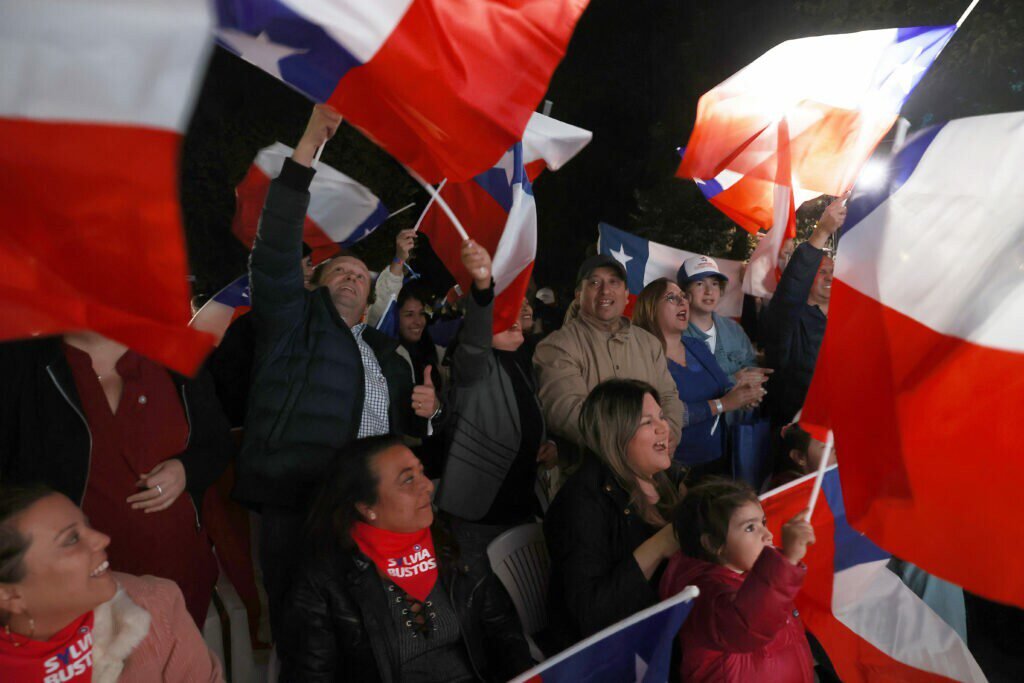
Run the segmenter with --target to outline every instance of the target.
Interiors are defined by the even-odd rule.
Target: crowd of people
[[[86,664],[52,659],[70,646],[90,660],[94,681],[220,681],[222,670],[199,636],[219,568],[202,516],[205,492],[234,463],[234,499],[259,514],[259,560],[282,681],[503,681],[533,666],[527,635],[549,656],[691,584],[702,592],[678,639],[676,670],[687,681],[811,681],[826,658],[810,645],[793,604],[807,570],[801,562],[815,538],[802,514],[784,523],[781,540],[769,533],[757,493],[818,469],[825,447],[792,422],[806,397],[827,320],[832,271],[827,245],[845,219],[841,200],[829,205],[809,240],[794,249],[772,299],[761,302],[756,333],[716,311],[730,281],[706,255],[684,261],[676,277],[654,280],[637,296],[629,318],[625,268],[613,256],[591,255],[578,268],[574,299],[564,311],[549,287],[523,302],[520,318],[506,330],[493,331],[495,293],[490,253],[469,239],[462,245],[462,264],[471,281],[458,334],[441,347],[432,334],[430,297],[403,277],[417,238],[411,229],[398,234],[394,258],[374,281],[367,263],[346,251],[313,268],[301,241],[316,151],[335,134],[341,117],[318,105],[292,156],[270,187],[250,261],[252,312],[236,320],[197,378],[180,377],[114,341],[90,332],[0,345],[0,363],[8,391],[0,409],[0,658],[4,680],[27,681]],[[525,635],[508,593],[491,569],[486,549],[504,531],[541,520],[551,563],[546,630]],[[767,476],[744,482],[736,468],[732,428],[754,420],[771,426],[757,454]],[[375,328],[392,298],[398,307],[397,339]],[[240,447],[228,435],[231,427],[244,427]]]

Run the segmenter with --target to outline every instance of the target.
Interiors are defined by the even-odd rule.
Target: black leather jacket
[[[311,560],[301,568],[292,586],[284,619],[285,633],[278,643],[282,666],[279,683],[330,683],[343,681],[353,683],[396,683],[402,679],[397,645],[389,639],[388,620],[393,618],[383,592],[377,572],[371,561],[356,548],[350,551],[339,551],[328,557]],[[477,576],[469,573],[469,567],[458,562],[453,545],[444,543],[435,532],[441,580],[457,614],[461,633],[472,667],[481,681],[506,681],[533,665],[517,614],[507,594],[495,575]]]

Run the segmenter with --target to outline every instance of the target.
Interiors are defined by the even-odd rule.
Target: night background
[[[586,249],[596,243],[599,220],[668,245],[727,258],[746,259],[753,240],[703,199],[693,182],[673,178],[679,159],[675,149],[685,144],[693,125],[698,97],[779,43],[792,38],[882,28],[954,24],[969,0],[812,0],[804,1],[734,0],[700,3],[659,0],[592,0],[578,25],[563,61],[554,74],[546,97],[553,102],[552,117],[594,132],[593,142],[561,171],[541,175],[535,186],[539,225],[539,243],[534,275],[537,286],[554,286],[567,294]],[[307,98],[218,47],[212,57],[185,142],[181,187],[190,263],[196,295],[211,295],[246,270],[247,251],[231,233],[235,189],[259,149],[278,141],[295,146],[312,109]],[[1020,0],[982,0],[915,90],[903,110],[913,132],[926,125],[963,117],[1024,109],[1024,2]],[[386,222],[355,249],[375,271],[391,260],[394,234],[414,224],[428,197],[391,157],[346,124],[324,151],[323,161],[368,187],[392,210],[416,201],[417,207]],[[436,259],[423,247],[412,263],[442,292],[450,283]],[[814,221],[825,203],[810,201],[798,215],[805,226]]]

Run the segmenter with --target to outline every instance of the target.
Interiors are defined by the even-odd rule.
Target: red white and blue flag
[[[237,318],[251,310],[251,302],[249,282],[249,274],[244,274],[219,291],[196,312],[189,324],[194,328],[214,335],[218,344],[232,322]]]
[[[954,120],[919,132],[889,160],[888,181],[880,190],[854,193],[839,244],[826,333],[803,419],[831,426],[844,466],[844,489],[851,523],[885,548],[929,572],[990,599],[1024,607],[1024,546],[1007,536],[1007,503],[1019,498],[1024,466],[1020,453],[1019,407],[1024,404],[1024,282],[1020,245],[1024,244],[1024,198],[1019,173],[1024,163],[1024,112]]]
[[[775,47],[701,97],[695,124],[676,177],[696,179],[708,200],[752,234],[776,224],[776,204],[798,206],[809,197],[824,194],[839,196],[847,192],[874,149],[897,119],[901,106],[956,30],[955,25],[866,31],[789,40]],[[789,191],[777,197],[776,185]]]
[[[471,238],[492,254],[492,272],[495,283],[495,294],[493,330],[497,333],[506,330],[518,320],[521,306],[527,290],[536,252],[537,236],[537,215],[529,169],[538,174],[543,168],[558,170],[588,144],[592,136],[590,132],[535,113],[528,126],[523,141],[512,146],[494,167],[463,183],[445,183],[439,194],[468,229]],[[431,246],[463,291],[468,291],[472,280],[461,264],[461,240],[450,220],[436,204],[430,204],[421,219],[420,230],[429,236]]]
[[[678,594],[619,622],[591,636],[515,678],[511,683],[576,683],[584,681],[588,683],[663,683],[671,678],[671,655],[674,640],[693,607],[693,602],[699,592],[695,586],[688,586]]]
[[[812,516],[816,540],[804,559],[809,571],[795,601],[804,624],[825,649],[840,679],[849,683],[885,680],[917,682],[934,681],[983,681],[987,680],[958,634],[886,567],[891,556],[847,523],[838,469],[834,466],[825,473],[821,495]],[[781,525],[807,506],[816,475],[811,475],[763,495],[761,502],[775,538],[781,539]],[[846,451],[842,453],[844,477],[851,470]]]
[[[479,0],[456,2],[445,0],[266,0],[256,3],[216,0],[219,24],[218,38],[222,45],[318,102],[328,103],[400,161],[429,182],[469,180],[492,165],[521,137],[531,115],[541,100],[588,0]]]
[[[313,250],[312,257],[314,263],[318,263],[334,253],[340,247],[347,247],[369,235],[388,218],[388,209],[370,190],[333,168],[320,162],[310,186],[310,201],[304,226],[303,241]],[[280,142],[259,151],[242,183],[236,189],[236,210],[232,227],[234,234],[248,247],[252,246],[270,182],[279,175],[286,158],[290,157],[294,150]]]
[[[675,282],[678,269],[685,260],[698,254],[653,242],[601,222],[599,227],[598,253],[612,256],[626,268],[629,299],[626,316],[631,310],[636,298],[646,285],[658,278],[666,277]],[[738,285],[742,278],[743,264],[738,261],[714,258],[721,272],[729,278],[730,285],[726,290],[717,313],[738,319],[742,312],[742,301],[743,293]]]
[[[190,290],[178,190],[180,143],[210,46],[211,15],[205,0],[14,0],[4,3],[0,28],[0,60],[5,74],[0,81],[0,170],[4,185],[4,214],[0,247],[0,340],[90,329],[121,342],[157,362],[184,373],[193,373],[211,347],[212,339],[188,327]]]

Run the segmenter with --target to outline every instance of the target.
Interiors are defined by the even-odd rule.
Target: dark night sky
[[[569,285],[585,249],[596,241],[598,221],[602,220],[675,246],[735,257],[745,257],[746,239],[734,240],[730,223],[702,199],[693,184],[672,178],[678,159],[674,149],[687,141],[699,96],[779,42],[796,37],[900,26],[952,24],[969,3],[965,0],[810,0],[806,1],[732,0],[698,3],[675,0],[592,0],[549,87],[553,117],[594,131],[594,142],[560,172],[546,174],[535,184],[540,230],[535,278],[539,284]],[[230,233],[234,188],[258,149],[277,140],[293,145],[301,134],[311,105],[304,97],[220,49],[214,54],[185,143],[182,190],[191,263],[198,293],[211,293],[245,270],[246,252]],[[983,0],[913,94],[903,111],[914,127],[964,116],[1024,109],[1024,3],[1019,0]],[[416,200],[422,207],[426,196],[389,157],[347,125],[324,153],[324,160],[371,188],[391,208]],[[361,246],[372,269],[389,259],[395,232],[414,223],[418,212],[411,211],[387,223]]]

